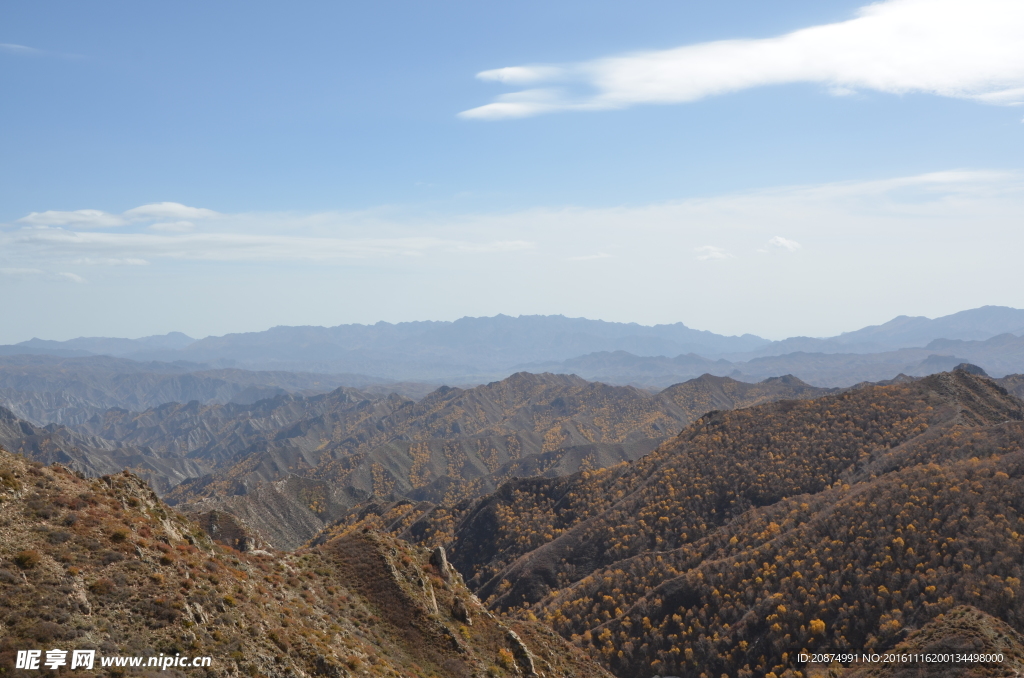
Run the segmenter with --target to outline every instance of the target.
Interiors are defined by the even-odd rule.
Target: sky
[[[510,314],[558,314],[648,324],[677,322],[726,334],[829,336],[904,314],[934,317],[987,304],[1024,307],[1019,263],[1024,247],[1024,7],[1018,0],[890,0],[886,2],[520,2],[236,3],[12,2],[0,4],[0,285],[6,310],[0,343],[85,336],[143,336],[179,330],[196,337],[290,325],[390,322]]]

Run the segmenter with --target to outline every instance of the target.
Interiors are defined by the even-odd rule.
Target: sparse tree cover
[[[216,544],[194,523],[164,505],[144,483],[127,472],[88,481],[57,465],[46,467],[0,450],[0,676],[57,675],[57,671],[24,671],[14,667],[18,650],[93,649],[101,656],[211,656],[209,668],[170,670],[165,675],[242,676],[353,676],[445,678],[514,677],[533,669],[553,677],[598,678],[608,675],[597,663],[538,622],[502,620],[486,612],[451,569],[438,567],[430,551],[382,534],[360,532],[293,553],[259,551],[241,552]],[[105,669],[98,658],[92,672],[60,670],[60,675],[156,675],[153,669]]]
[[[401,397],[371,398],[349,388],[304,400],[282,396],[253,406],[251,414],[236,407],[168,406],[133,418],[123,411],[111,412],[96,432],[126,433],[136,443],[173,429],[182,446],[199,445],[189,459],[224,457],[213,474],[184,481],[167,496],[176,504],[204,498],[223,500],[215,508],[247,519],[275,545],[292,548],[314,536],[323,525],[343,518],[352,505],[365,499],[386,504],[402,498],[450,506],[491,493],[502,483],[516,477],[555,476],[607,467],[645,454],[711,408],[727,409],[789,397],[807,398],[825,392],[791,377],[774,378],[755,385],[707,375],[653,394],[633,388],[593,383],[568,375],[518,373],[506,379],[470,389],[441,388],[417,403]],[[274,516],[302,514],[304,519],[286,524]],[[290,480],[286,486],[268,484],[283,478]]]

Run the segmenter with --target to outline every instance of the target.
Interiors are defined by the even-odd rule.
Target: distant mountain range
[[[753,335],[725,336],[676,324],[650,326],[555,316],[465,318],[452,322],[433,321],[326,327],[275,327],[270,330],[194,340],[180,333],[134,339],[80,338],[67,341],[32,340],[0,348],[0,403],[35,422],[66,421],[75,407],[144,409],[169,400],[214,402],[263,397],[280,392],[326,391],[338,386],[363,388],[373,385],[420,398],[438,385],[473,385],[501,379],[519,371],[568,373],[594,380],[659,390],[706,373],[754,382],[787,373],[820,387],[847,387],[859,382],[891,379],[901,373],[918,377],[950,369],[963,361],[979,365],[994,377],[1024,372],[1024,310],[989,305],[935,319],[901,316],[888,322],[828,338],[795,337],[773,342]],[[51,388],[60,378],[44,377],[41,359],[35,361],[39,384],[20,376],[17,387],[9,381],[28,355],[49,356],[51,373],[59,357],[61,375],[80,374],[85,381],[99,379],[108,384],[83,395],[82,381],[66,388]],[[75,394],[66,405],[27,394]],[[284,377],[288,373],[303,373],[301,377]],[[169,398],[158,393],[176,391]]]

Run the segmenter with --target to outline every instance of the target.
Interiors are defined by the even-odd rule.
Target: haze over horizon
[[[392,321],[382,320],[364,323],[340,323],[333,325],[276,325],[254,330],[244,330],[237,332],[229,332],[222,335],[193,335],[177,330],[172,330],[158,334],[121,337],[105,336],[88,337],[84,335],[71,336],[63,338],[33,337],[17,342],[10,342],[9,346],[32,340],[55,341],[61,342],[75,339],[98,338],[111,338],[135,340],[176,335],[184,335],[192,341],[237,334],[260,333],[279,328],[296,327],[327,328],[349,326],[370,326],[382,324],[399,325],[407,323],[426,322],[435,322],[450,323],[456,321],[490,319],[503,317],[516,318],[534,318],[561,317],[573,320],[591,320],[602,322],[632,324],[647,328],[658,326],[681,324],[692,330],[703,331],[729,337],[752,336],[772,342],[788,339],[808,337],[816,339],[826,339],[880,326],[903,319],[916,319],[934,320],[956,315],[956,313],[931,318],[919,315],[902,314],[879,323],[843,330],[833,335],[825,335],[817,336],[790,334],[778,337],[768,337],[752,332],[744,332],[728,335],[697,327],[693,327],[681,321],[674,323],[653,323],[649,325],[632,321],[607,320],[600,318],[571,317],[564,314],[520,314],[516,317],[509,314],[498,313],[493,316],[464,316],[450,319],[423,319]],[[1013,308],[988,305],[980,308]],[[958,314],[977,309],[962,309]]]

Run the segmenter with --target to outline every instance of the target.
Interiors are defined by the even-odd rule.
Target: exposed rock
[[[452,608],[452,614],[454,618],[471,627],[473,623],[469,610],[461,598],[457,598]]]
[[[223,511],[212,510],[194,515],[195,519],[210,538],[217,542],[231,547],[242,552],[250,552],[258,550],[262,547],[261,541],[252,529],[235,516]]]
[[[432,552],[429,560],[430,564],[436,567],[441,577],[447,582],[451,576],[447,559],[446,552],[443,546],[438,546]]]
[[[506,637],[510,644],[513,655],[516,661],[522,668],[526,676],[536,676],[534,659],[533,655],[519,636],[515,631],[508,629],[506,633]]]

